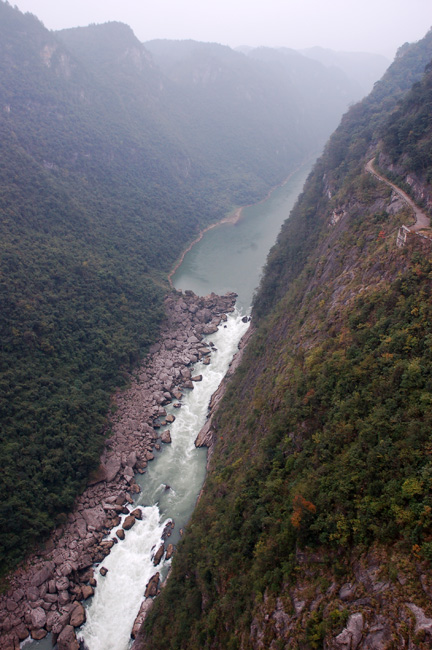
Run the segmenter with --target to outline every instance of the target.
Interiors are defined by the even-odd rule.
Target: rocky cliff
[[[255,331],[242,362],[213,421],[215,445],[206,486],[175,561],[169,582],[142,629],[140,648],[283,648],[370,649],[399,648],[426,649],[432,644],[432,618],[430,582],[432,554],[431,446],[432,354],[432,274],[430,238],[413,233],[402,248],[396,245],[399,228],[415,221],[410,207],[386,184],[365,169],[372,156],[385,165],[385,138],[399,99],[409,91],[409,79],[427,86],[429,70],[423,78],[424,66],[432,57],[431,35],[402,54],[369,98],[349,112],[325,149],[269,258],[263,282],[255,302]],[[407,173],[407,143],[397,159]],[[427,168],[420,191],[426,195],[430,190]],[[398,109],[409,120],[410,114],[403,100]]]

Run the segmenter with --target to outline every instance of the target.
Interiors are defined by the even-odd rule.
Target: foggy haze
[[[432,24],[432,4],[429,0],[302,0],[160,0],[156,3],[149,0],[49,0],[11,0],[21,11],[34,13],[51,30],[119,20],[129,25],[142,42],[158,38],[175,39],[189,39],[226,44],[231,46],[250,45],[284,46],[299,49],[318,46],[345,51],[363,51],[381,53],[392,59],[397,48],[405,42],[413,42],[423,37]]]

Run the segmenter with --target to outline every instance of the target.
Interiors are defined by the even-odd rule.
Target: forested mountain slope
[[[381,135],[383,141],[379,161],[385,172],[405,188],[417,202],[426,207],[429,211],[432,207],[432,84],[431,64],[426,69],[427,73],[421,81],[415,84],[411,92],[392,115]]]
[[[1,543],[1,564],[4,569],[10,556],[17,555],[38,535],[52,526],[56,515],[68,508],[98,457],[108,399],[121,365],[129,366],[156,335],[162,295],[155,281],[176,257],[181,245],[172,244],[162,257],[155,244],[163,239],[184,242],[195,232],[196,222],[190,212],[182,224],[177,213],[189,210],[180,194],[175,205],[160,184],[161,176],[179,186],[173,170],[164,169],[163,155],[133,134],[122,122],[121,108],[114,93],[108,95],[37,20],[0,3],[0,38],[1,222],[2,267],[1,272],[1,451],[2,463],[0,521],[7,532]]]
[[[395,60],[367,98],[355,105],[343,116],[340,126],[332,136],[326,147],[325,158],[318,160],[316,167],[309,180],[308,192],[315,195],[315,201],[322,200],[322,176],[326,174],[326,192],[324,196],[325,202],[334,193],[342,181],[346,186],[348,180],[356,181],[363,159],[367,155],[372,142],[378,141],[382,138],[384,125],[388,125],[386,132],[390,133],[394,110],[397,116],[397,103],[412,86],[422,78],[425,68],[429,64],[432,52],[432,30],[419,43],[401,48]],[[303,210],[303,216],[289,221],[281,232],[278,239],[279,245],[271,251],[261,289],[255,303],[255,315],[258,317],[276,303],[289,283],[301,269],[312,247],[316,244],[320,229],[315,227],[315,208],[304,202],[299,202],[296,210]]]
[[[412,166],[432,132],[428,107],[432,70],[424,67],[432,59],[432,32],[421,42],[403,50],[371,95],[347,113],[316,165],[273,250],[254,306],[256,331],[214,422],[214,451],[205,488],[174,561],[171,577],[150,613],[137,644],[138,648],[303,649],[429,648],[431,644],[432,480],[431,446],[432,402],[432,275],[430,239],[413,235],[403,249],[396,246],[398,228],[412,219],[409,208],[364,168],[371,156],[379,156],[382,171],[387,158],[398,164],[401,176],[412,173]],[[429,193],[430,168],[424,156],[419,183]],[[420,82],[409,91],[410,80]]]
[[[300,118],[304,109],[294,96],[285,95],[284,111],[268,102],[278,94],[250,62],[232,72],[229,52],[225,72],[242,89],[237,100],[231,97],[232,83],[200,90],[200,104],[195,106],[196,97],[165,74],[127,26],[114,23],[52,34],[37,19],[2,1],[0,7],[0,206],[1,221],[0,400],[2,473],[0,479],[0,562],[3,572],[55,523],[63,520],[77,492],[84,486],[105,439],[104,425],[111,392],[156,336],[162,315],[162,296],[167,289],[166,274],[201,227],[220,218],[240,204],[256,201],[316,150],[317,142],[308,136],[311,124]],[[260,99],[259,129],[255,103],[269,91],[267,103]]]

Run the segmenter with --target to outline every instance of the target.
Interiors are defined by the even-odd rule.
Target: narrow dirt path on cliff
[[[366,164],[365,169],[375,177],[388,185],[413,209],[416,221],[414,225],[408,227],[411,232],[415,232],[430,227],[430,219],[414,202],[405,192],[396,185],[377,172],[373,166],[374,159],[372,159]]]

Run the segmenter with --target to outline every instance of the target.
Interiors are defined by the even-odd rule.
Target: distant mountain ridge
[[[353,101],[357,101],[369,93],[372,89],[374,83],[380,79],[391,62],[385,56],[378,54],[366,52],[353,52],[335,51],[330,49],[317,46],[300,50],[296,50],[280,46],[263,48],[277,52],[287,52],[296,53],[315,61],[328,68],[336,69],[343,73],[346,77],[354,86],[355,97],[353,97]],[[234,49],[248,56],[254,52],[261,49],[248,46],[241,46]]]
[[[288,119],[295,119],[302,127],[301,120],[306,119],[310,123],[309,136],[320,143],[323,131],[330,131],[338,124],[331,117],[339,112],[344,112],[348,105],[362,96],[355,81],[339,70],[331,70],[320,63],[287,48],[247,48],[247,52],[235,51],[226,46],[188,41],[178,41],[156,40],[144,44],[152,53],[156,62],[170,79],[192,91],[198,92],[199,83],[204,84],[211,91],[212,85],[216,94],[222,90],[221,83],[230,84],[225,90],[228,95],[240,99],[239,93],[247,91],[243,86],[246,77],[251,85],[248,99],[256,102],[258,116],[260,104],[267,98],[269,105],[277,106],[281,116],[284,112]],[[242,85],[237,84],[236,77],[227,77],[227,65],[244,81]]]

